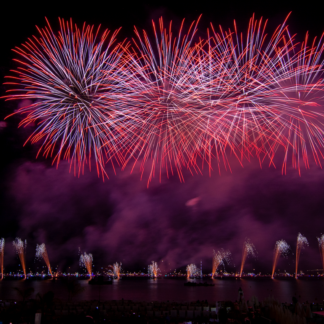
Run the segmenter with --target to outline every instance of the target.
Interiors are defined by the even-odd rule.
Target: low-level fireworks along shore
[[[222,278],[220,279],[249,277],[254,278],[263,278],[268,277],[274,279],[275,277],[280,278],[324,278],[324,234],[317,238],[319,250],[319,255],[323,269],[317,269],[316,273],[306,274],[299,270],[299,263],[301,256],[301,251],[309,246],[308,239],[299,232],[296,242],[296,259],[295,268],[293,273],[276,271],[280,257],[286,257],[291,250],[287,242],[283,240],[278,240],[275,244],[273,259],[273,264],[271,272],[262,274],[253,272],[245,273],[244,268],[247,258],[251,257],[255,258],[257,254],[256,246],[247,237],[243,244],[242,251],[242,256],[239,272],[228,273],[225,267],[231,264],[231,252],[224,249],[214,250],[211,262],[211,272],[207,274],[203,273],[202,264],[198,265],[192,263],[187,265],[184,271],[166,271],[162,274],[157,262],[153,261],[147,266],[147,272],[129,272],[122,268],[122,263],[116,262],[105,267],[101,267],[101,270],[93,271],[93,255],[87,252],[79,253],[79,264],[83,271],[74,273],[61,271],[57,268],[52,268],[45,243],[37,244],[35,258],[39,261],[44,262],[46,270],[33,272],[29,270],[28,274],[25,257],[27,246],[27,242],[17,237],[13,242],[13,246],[19,259],[21,270],[14,272],[6,273],[4,266],[5,250],[5,238],[0,239],[0,262],[1,278],[4,279],[22,278],[26,279],[39,278],[58,278],[68,276],[74,276],[78,278],[87,278],[91,279],[96,276],[105,276],[111,278],[118,279],[127,277],[150,278],[169,277],[167,278],[183,277],[188,279],[195,278]]]

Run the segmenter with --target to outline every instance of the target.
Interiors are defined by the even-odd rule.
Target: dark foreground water
[[[209,284],[214,282],[215,286],[207,287],[188,287],[184,286],[185,280],[167,279],[150,280],[122,279],[114,281],[112,285],[99,286],[91,285],[85,280],[80,280],[79,283],[83,287],[83,291],[74,296],[72,300],[119,300],[123,298],[128,300],[145,301],[185,301],[208,300],[209,302],[227,300],[236,301],[239,287],[243,289],[246,299],[256,296],[261,300],[269,296],[273,296],[277,299],[283,302],[291,302],[293,295],[303,301],[309,301],[322,303],[324,299],[324,280],[305,281],[303,280],[273,280],[269,279],[259,280],[252,279],[224,280],[208,280]],[[49,291],[53,291],[56,299],[67,300],[68,296],[67,290],[63,282],[59,280],[57,281],[48,280],[40,281],[5,281],[0,281],[0,299],[20,299],[14,287],[22,289],[29,287],[34,287],[34,293],[30,298],[34,298],[37,293],[43,294]]]

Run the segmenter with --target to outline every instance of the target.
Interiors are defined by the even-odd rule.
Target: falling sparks
[[[49,259],[46,247],[44,243],[40,244],[42,245],[36,245],[36,258],[39,259],[43,259],[46,265],[51,276],[53,275],[49,260]]]
[[[92,254],[84,252],[84,253],[80,255],[79,265],[82,267],[85,267],[87,271],[90,278],[91,280],[92,276],[92,266],[93,258]]]
[[[298,268],[301,251],[303,249],[307,246],[309,246],[309,244],[307,238],[300,233],[299,233],[297,237],[296,254],[296,258],[295,275],[296,280],[298,276]]]
[[[242,277],[242,275],[244,267],[246,260],[246,258],[250,255],[254,257],[256,256],[256,251],[255,246],[251,243],[249,239],[246,239],[243,245],[242,261],[241,264],[240,273],[240,277]]]
[[[230,262],[231,253],[229,251],[222,249],[216,252],[214,251],[213,261],[212,270],[212,278],[214,277],[219,266],[221,266],[221,265],[225,267],[225,262],[229,264]]]
[[[275,245],[274,256],[274,260],[273,265],[271,278],[273,279],[274,277],[275,270],[280,256],[287,256],[288,253],[290,248],[286,241],[282,240],[278,240]]]
[[[13,244],[20,260],[21,265],[23,270],[24,276],[25,280],[26,278],[26,270],[25,255],[25,251],[27,247],[27,240],[23,241],[19,238],[16,238],[13,242]]]

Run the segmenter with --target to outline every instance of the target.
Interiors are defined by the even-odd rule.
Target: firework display
[[[5,240],[6,239],[2,238],[0,240],[0,263],[1,279],[5,278],[3,277],[4,263],[4,252]]]
[[[322,39],[316,44],[308,45],[308,35],[302,44],[298,45],[290,35],[285,22],[277,28],[273,35],[268,40],[265,32],[266,22],[258,21],[252,17],[250,21],[246,39],[241,36],[234,23],[234,30],[216,32],[212,26],[213,35],[209,42],[207,59],[209,64],[202,65],[206,70],[211,69],[208,80],[203,79],[203,83],[210,92],[214,109],[215,118],[214,127],[217,133],[224,134],[226,139],[225,143],[232,148],[237,148],[241,161],[244,155],[248,156],[252,153],[259,157],[261,163],[263,156],[268,156],[272,164],[273,156],[280,147],[285,150],[283,166],[285,169],[289,152],[292,153],[292,165],[299,169],[301,155],[307,168],[308,164],[307,146],[313,151],[315,160],[318,161],[318,148],[322,147],[323,124],[323,115],[320,105],[323,95],[323,80],[321,76],[323,69],[322,59],[323,49]]]
[[[85,267],[87,271],[90,278],[91,280],[92,276],[92,266],[93,258],[92,254],[84,252],[84,253],[80,255],[79,264],[81,267]]]
[[[98,171],[104,172],[105,156],[113,156],[119,136],[118,123],[121,123],[124,117],[122,102],[118,97],[125,91],[123,85],[123,74],[119,71],[123,69],[123,53],[121,49],[122,44],[114,44],[118,30],[110,36],[108,29],[102,32],[84,24],[81,30],[70,21],[60,20],[60,32],[56,36],[49,23],[44,29],[38,29],[40,37],[28,41],[20,47],[13,50],[22,57],[19,61],[22,65],[16,70],[9,83],[15,85],[14,93],[8,96],[9,99],[31,99],[32,103],[19,110],[25,116],[20,125],[37,124],[34,132],[27,140],[33,143],[40,141],[42,142],[38,155],[42,151],[45,156],[53,157],[53,162],[59,163],[61,159],[69,160],[79,175],[83,170],[84,164],[88,162],[91,167],[91,156],[94,156]],[[108,146],[109,138],[111,142]]]
[[[43,243],[39,245],[37,243],[36,248],[36,258],[39,259],[43,259],[46,265],[51,276],[53,275],[49,260],[49,259],[46,247],[44,243]]]
[[[227,276],[232,276],[241,278],[255,276],[255,274],[243,274],[244,266],[248,256],[256,257],[257,253],[255,246],[251,243],[250,239],[246,238],[243,245],[243,249],[241,265],[239,271],[230,274],[225,270],[225,265],[231,263],[231,252],[225,249],[221,249],[217,251],[213,250],[213,262],[212,271],[208,276],[215,278]],[[280,256],[287,257],[290,251],[290,247],[285,240],[278,240],[275,245],[274,256],[271,275],[267,274],[261,276],[274,278],[276,269]],[[302,249],[309,245],[308,240],[300,232],[297,237],[296,258],[295,275],[291,275],[287,272],[276,274],[280,276],[288,277],[297,279],[298,268],[300,255]],[[22,241],[19,237],[12,241],[20,261],[25,278],[27,278],[25,257],[27,241]],[[202,270],[202,262],[200,269],[193,263],[186,266],[185,273],[175,271],[166,275],[177,276],[186,276],[188,280],[191,278],[204,277]],[[101,274],[97,271],[96,275],[92,273],[93,261],[93,255],[85,252],[82,254],[79,247],[79,266],[83,267],[87,270],[87,275],[80,275],[92,277]],[[57,277],[58,273],[62,273],[56,269],[53,273],[49,260],[45,243],[36,245],[36,259],[43,259],[48,269],[49,274],[53,277]],[[121,263],[116,262],[106,268],[107,271],[103,273],[112,278],[119,279],[123,276],[128,275],[132,276],[136,274],[123,271]],[[157,278],[161,273],[157,262],[153,261],[148,266],[148,274],[141,272],[136,275],[139,275],[153,278]],[[4,274],[4,252],[5,240],[3,237],[0,241],[0,261],[1,279],[5,278],[8,274]],[[323,264],[324,244],[324,234],[317,238]],[[220,277],[217,271],[220,266],[224,266],[224,272]],[[31,270],[27,277],[29,278],[34,276]],[[309,273],[300,275],[303,276],[310,277]],[[22,278],[18,270],[17,277]],[[36,276],[44,276],[37,272]],[[318,274],[315,278],[319,276],[324,276],[324,272],[323,275]],[[78,273],[75,274],[78,278]]]
[[[233,154],[241,163],[255,155],[261,164],[267,157],[272,165],[277,152],[283,152],[282,171],[286,171],[288,158],[299,171],[302,163],[309,168],[309,151],[316,163],[320,164],[324,146],[324,119],[323,38],[310,42],[307,33],[303,42],[297,42],[289,32],[286,20],[268,37],[266,31],[267,21],[257,20],[253,16],[250,20],[246,36],[239,32],[234,22],[234,29],[225,31],[220,27],[218,32],[212,25],[207,31],[206,40],[196,37],[198,20],[186,29],[183,22],[178,33],[173,34],[171,22],[167,27],[161,18],[157,27],[153,21],[153,38],[145,31],[141,32],[135,28],[135,38],[131,44],[116,41],[117,31],[110,36],[108,30],[101,33],[85,23],[81,29],[69,21],[60,20],[60,33],[55,33],[49,24],[43,29],[38,28],[40,36],[29,40],[19,48],[13,50],[19,55],[18,68],[9,76],[7,100],[27,99],[32,102],[18,111],[25,116],[20,125],[36,124],[36,128],[27,141],[41,143],[39,151],[57,163],[62,159],[68,159],[79,175],[94,156],[98,172],[105,176],[105,163],[115,161],[124,169],[128,163],[139,164],[142,174],[148,168],[148,181],[165,169],[167,176],[176,173],[183,182],[183,169],[201,173],[204,163],[212,171],[212,160],[216,159],[218,167],[230,168],[228,154]]]
[[[298,276],[298,267],[301,251],[303,249],[307,246],[309,246],[309,244],[306,237],[299,233],[297,237],[296,254],[296,258],[295,275],[296,280]]]
[[[148,272],[149,276],[153,278],[157,278],[159,270],[161,270],[158,267],[157,262],[152,261],[152,262],[148,267]]]
[[[317,238],[320,251],[322,262],[323,270],[324,268],[324,234],[321,235],[321,236]]]
[[[120,274],[122,269],[121,265],[122,267],[122,263],[118,264],[120,263],[117,262],[113,264],[113,273],[115,278],[120,279]]]
[[[220,250],[216,252],[214,251],[213,261],[212,268],[212,277],[214,277],[219,266],[223,265],[225,268],[225,262],[229,264],[230,260],[231,253],[230,252],[223,249]]]
[[[189,279],[195,276],[199,273],[199,270],[195,264],[191,264],[187,265],[186,269],[187,275],[187,279]]]
[[[277,264],[280,256],[286,256],[289,251],[290,247],[287,243],[287,242],[283,240],[276,241],[274,254],[274,259],[271,277],[273,280],[276,267]]]
[[[242,277],[242,275],[246,259],[249,255],[250,255],[254,257],[256,256],[256,251],[255,246],[251,243],[249,239],[246,239],[243,245],[242,259],[241,263],[240,272],[240,277]]]
[[[183,31],[183,22],[177,36],[173,37],[170,23],[169,28],[165,27],[161,17],[157,28],[153,22],[154,39],[152,43],[145,30],[141,33],[135,28],[137,38],[134,42],[135,49],[129,53],[131,71],[137,71],[136,76],[127,85],[130,90],[131,105],[139,112],[140,123],[133,124],[129,131],[130,136],[126,163],[132,158],[136,161],[141,160],[141,169],[143,173],[145,164],[150,164],[149,181],[156,172],[161,175],[161,169],[165,168],[167,173],[177,172],[182,181],[182,170],[184,166],[189,168],[196,167],[196,155],[206,144],[206,133],[203,113],[205,109],[199,100],[201,89],[197,84],[195,64],[197,57],[197,45],[193,45],[193,38],[197,30],[197,23],[192,23],[188,31]]]
[[[27,247],[27,240],[23,241],[19,238],[16,238],[13,242],[16,252],[18,255],[22,268],[24,276],[25,280],[26,278],[26,270],[25,255],[25,251]]]

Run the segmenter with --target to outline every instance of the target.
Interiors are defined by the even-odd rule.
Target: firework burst
[[[80,255],[79,264],[82,267],[86,268],[87,271],[90,278],[91,280],[92,276],[92,266],[93,258],[92,254],[84,252],[84,253]]]
[[[158,267],[158,266],[157,262],[152,261],[152,262],[148,267],[148,272],[149,276],[153,278],[157,278],[158,274],[158,273],[160,270]]]
[[[289,251],[290,247],[287,243],[287,242],[283,240],[278,240],[275,245],[274,256],[274,260],[273,265],[271,278],[273,279],[274,277],[275,270],[280,256],[287,256],[287,255]]]
[[[250,21],[248,31],[245,39],[238,31],[234,22],[234,30],[223,31],[221,27],[218,33],[212,26],[212,35],[207,43],[204,62],[201,67],[204,72],[199,74],[203,77],[200,83],[206,87],[205,93],[210,93],[211,121],[216,132],[214,138],[220,134],[225,134],[226,142],[231,149],[236,148],[239,160],[254,154],[262,161],[264,156],[269,157],[271,164],[275,154],[280,147],[285,150],[283,167],[286,167],[289,150],[292,154],[292,163],[294,167],[300,168],[300,155],[304,160],[305,166],[308,167],[307,146],[312,151],[316,162],[319,162],[319,152],[323,147],[323,114],[320,108],[323,102],[324,89],[323,84],[323,44],[322,39],[309,45],[307,36],[302,44],[295,43],[294,37],[291,37],[285,22],[277,28],[268,41],[266,31],[267,22],[257,21],[253,16]]]
[[[189,264],[191,265],[187,265],[186,272],[187,270],[187,279],[189,279],[195,276],[199,273],[199,270],[195,264]]]
[[[122,267],[122,263],[119,263],[117,262],[113,264],[113,273],[115,278],[120,279],[120,276],[122,268],[121,265]]]
[[[296,280],[298,276],[298,268],[301,251],[303,249],[307,246],[309,246],[309,244],[307,238],[300,233],[299,233],[297,237],[296,254],[296,259],[295,276]]]
[[[193,43],[193,38],[197,30],[197,22],[193,22],[188,31],[184,32],[183,21],[178,35],[174,37],[172,33],[171,22],[168,29],[160,17],[158,29],[153,21],[155,41],[151,42],[146,32],[140,33],[136,28],[135,31],[138,40],[134,40],[134,49],[129,52],[130,60],[130,67],[133,72],[134,78],[128,85],[133,93],[130,97],[131,103],[139,114],[140,123],[134,124],[128,130],[130,135],[126,163],[133,157],[135,161],[134,165],[140,160],[140,168],[143,173],[146,164],[150,164],[149,181],[157,173],[161,177],[162,167],[166,170],[167,176],[174,173],[178,174],[181,181],[183,180],[182,169],[186,168],[199,172],[200,169],[197,164],[197,157],[204,157],[201,153],[205,148],[207,134],[203,116],[204,106],[200,100],[201,87],[197,87],[195,74],[196,70],[195,63],[199,58],[197,52],[198,46]]]
[[[255,246],[251,243],[249,239],[246,239],[243,245],[242,260],[240,270],[240,277],[242,277],[242,275],[246,259],[249,255],[256,257],[257,252],[256,251]]]
[[[212,278],[214,277],[219,266],[223,265],[225,268],[225,262],[229,264],[230,262],[231,253],[230,252],[223,249],[220,250],[216,252],[214,251],[213,261],[212,270]]]
[[[14,87],[6,97],[8,100],[17,99],[31,99],[33,103],[20,109],[19,113],[27,115],[19,125],[37,124],[36,129],[28,139],[31,143],[42,142],[39,152],[43,151],[44,156],[53,158],[53,162],[59,163],[61,159],[69,160],[79,175],[84,169],[84,164],[88,162],[91,168],[91,157],[94,156],[98,171],[104,174],[105,154],[109,159],[113,157],[117,158],[116,152],[120,134],[117,123],[121,123],[125,115],[122,111],[122,95],[125,91],[123,76],[127,75],[121,72],[125,63],[121,44],[114,45],[118,30],[110,36],[108,30],[101,32],[86,24],[80,29],[70,21],[66,21],[59,19],[61,30],[57,35],[53,32],[49,23],[44,29],[38,29],[40,36],[29,40],[19,48],[13,50],[22,58],[18,60],[19,66],[14,72],[16,76],[10,76],[10,82],[5,83]]]
[[[18,68],[7,84],[13,86],[6,99],[32,99],[32,104],[22,108],[19,112],[26,115],[20,125],[36,124],[36,129],[27,141],[42,143],[39,153],[53,157],[53,162],[59,163],[61,159],[68,159],[80,175],[86,162],[90,165],[91,157],[95,159],[98,171],[105,175],[104,165],[108,161],[117,161],[124,169],[128,163],[139,164],[142,175],[147,168],[149,183],[157,172],[161,180],[162,170],[166,171],[167,176],[176,173],[183,182],[183,170],[200,173],[206,163],[212,171],[212,159],[216,158],[219,171],[222,164],[230,169],[228,154],[235,156],[241,164],[255,155],[261,164],[267,157],[271,166],[278,151],[283,153],[282,171],[286,172],[289,157],[292,161],[292,165],[300,171],[301,163],[309,167],[309,151],[318,165],[324,154],[324,80],[323,37],[310,43],[308,34],[300,44],[290,34],[285,20],[269,38],[266,32],[267,21],[257,20],[252,16],[246,35],[238,31],[234,22],[234,29],[216,31],[213,26],[207,31],[207,40],[195,39],[198,21],[192,23],[186,33],[183,21],[177,35],[173,36],[171,23],[166,28],[161,17],[158,28],[153,21],[154,38],[150,39],[146,32],[141,33],[136,29],[132,47],[127,43],[114,44],[117,32],[111,35],[105,30],[99,38],[100,32],[85,24],[81,30],[70,22],[60,21],[61,31],[56,36],[49,25],[43,29],[39,29],[40,37],[31,39],[14,51],[21,57]]]
[[[40,245],[37,244],[36,247],[36,258],[39,259],[43,259],[46,264],[46,265],[51,276],[53,275],[49,260],[49,259],[46,247],[44,243]]]
[[[26,266],[25,257],[25,253],[27,246],[27,240],[23,241],[19,238],[16,238],[13,242],[16,252],[18,255],[22,268],[24,275],[25,280],[26,278]]]
[[[5,278],[3,277],[4,265],[4,252],[5,240],[6,239],[2,238],[0,240],[0,265],[1,275],[1,279]]]

